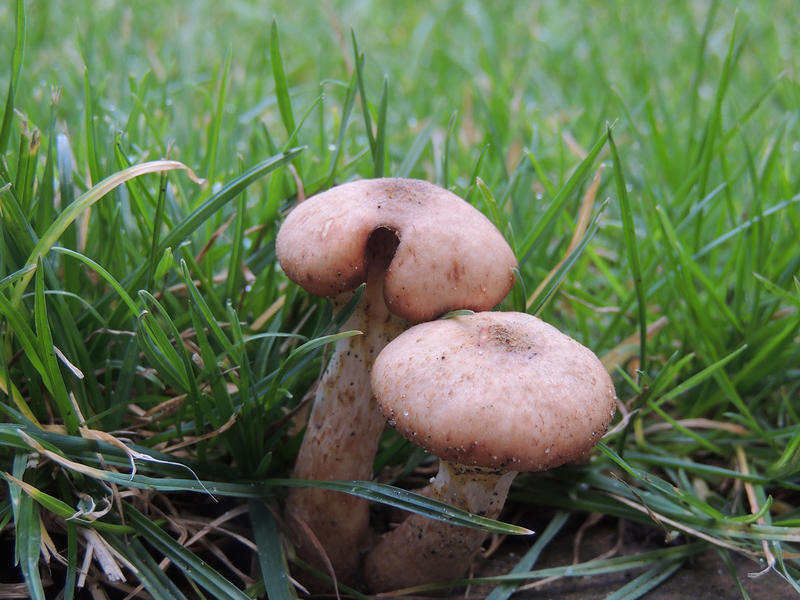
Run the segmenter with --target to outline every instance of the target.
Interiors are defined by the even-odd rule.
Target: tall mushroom
[[[440,470],[429,489],[432,497],[477,514],[497,518],[515,474],[521,471],[541,471],[586,456],[603,435],[615,413],[615,392],[609,376],[599,359],[587,348],[534,316],[521,313],[486,312],[415,325],[387,345],[376,359],[372,373],[373,392],[384,415],[403,436],[440,459]],[[447,524],[414,514],[386,534],[364,560],[364,578],[371,590],[379,592],[462,576],[486,535],[481,531]]]
[[[450,192],[423,181],[391,178],[355,181],[331,189],[302,202],[288,216],[277,235],[277,256],[286,275],[313,295],[330,297],[337,306],[347,302],[361,282],[367,285],[359,306],[344,327],[365,333],[337,343],[316,392],[310,418],[294,470],[295,478],[310,480],[369,480],[379,439],[385,423],[371,395],[369,373],[374,358],[387,342],[413,322],[427,321],[455,309],[487,310],[502,301],[514,284],[515,256],[501,234],[482,213]],[[358,566],[359,552],[368,539],[368,509],[366,501],[349,495],[312,488],[290,490],[286,512],[300,555],[321,568],[325,563],[308,531],[318,540],[340,579],[351,580]]]

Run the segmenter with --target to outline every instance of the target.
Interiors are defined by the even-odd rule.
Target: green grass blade
[[[63,210],[37,243],[28,259],[27,264],[35,264],[47,254],[67,228],[82,214],[111,191],[128,180],[145,174],[178,169],[185,170],[191,174],[191,170],[182,163],[175,161],[160,160],[140,164],[118,172],[108,177],[80,196],[72,203]],[[17,305],[33,274],[28,273],[15,287],[12,301]]]
[[[77,528],[74,522],[66,522],[67,536],[67,570],[64,585],[64,600],[73,600],[75,596],[75,590],[77,578],[78,566],[78,549]]]
[[[306,149],[301,147],[268,158],[251,167],[195,209],[180,222],[175,225],[164,237],[159,244],[158,253],[161,254],[168,247],[177,248],[209,218],[254,182],[280,166],[289,162]]]
[[[83,263],[104,279],[129,309],[131,315],[137,315],[140,311],[136,303],[125,290],[121,285],[109,272],[96,262],[82,254],[70,249],[58,246],[51,248],[55,252],[69,256]]]
[[[91,181],[93,184],[99,182],[101,178],[101,174],[97,149],[95,126],[94,99],[94,95],[89,76],[88,62],[84,59],[86,66],[84,73],[84,126],[86,138],[86,151]]]
[[[383,177],[385,172],[385,164],[387,132],[387,115],[389,92],[389,77],[385,76],[383,82],[381,97],[379,105],[376,132],[374,158],[374,162],[375,166],[373,176],[377,178]]]
[[[530,303],[527,299],[523,299],[523,305],[528,312],[535,315],[539,313],[561,284],[564,279],[579,258],[584,252],[597,232],[599,225],[599,220],[605,208],[605,204],[603,204],[584,233],[579,242],[558,267],[546,285],[536,297],[530,299]]]
[[[129,536],[123,537],[107,534],[104,539],[118,552],[128,560],[137,570],[137,576],[139,580],[154,600],[186,600],[186,597],[177,586],[158,565],[149,551],[139,539]]]
[[[374,163],[377,157],[376,150],[376,141],[368,102],[364,80],[363,70],[365,55],[359,52],[355,31],[352,27],[350,30],[353,55],[355,67],[355,72],[357,84],[361,102],[361,106],[369,145],[373,158]]]
[[[543,532],[538,536],[536,541],[509,573],[513,574],[517,574],[530,571],[547,545],[558,533],[567,521],[569,517],[569,513],[564,511],[557,511]],[[515,583],[504,583],[499,585],[487,596],[486,600],[506,600],[512,596],[516,587]]]
[[[218,91],[215,111],[207,133],[207,149],[204,170],[207,180],[213,183],[215,181],[216,173],[217,152],[219,145],[227,91],[230,75],[232,56],[232,47],[229,46],[223,66],[221,67],[218,84]]]
[[[458,115],[458,111],[454,110],[449,119],[445,141],[442,171],[442,185],[445,189],[449,189],[450,183],[450,158],[452,138]]]
[[[435,122],[431,119],[421,130],[415,138],[402,162],[395,173],[395,177],[409,177],[419,161],[422,154],[429,142],[435,126]]]
[[[585,158],[579,165],[554,197],[546,212],[541,218],[518,243],[515,249],[515,254],[521,262],[546,229],[563,209],[566,202],[576,190],[579,184],[588,174],[596,159],[608,141],[608,134],[606,133],[597,140]]]
[[[215,597],[221,600],[250,600],[243,592],[193,553],[186,549],[177,541],[160,528],[157,524],[137,510],[131,505],[125,504],[125,513],[128,520],[137,530],[140,536],[175,564],[185,576],[189,578],[205,589]]]
[[[44,269],[40,262],[35,275],[35,290],[34,319],[36,330],[36,340],[39,346],[39,352],[44,368],[48,374],[46,380],[50,384],[48,388],[52,395],[60,416],[69,433],[74,435],[78,433],[78,418],[69,396],[56,356],[54,343],[48,318],[44,288]]]
[[[291,103],[290,95],[282,56],[279,43],[279,35],[277,21],[273,20],[271,25],[270,46],[270,55],[275,86],[275,92],[277,99],[281,118],[288,136],[291,136],[295,129],[295,123]]]
[[[355,100],[355,91],[357,86],[355,73],[350,79],[347,88],[344,105],[342,108],[342,114],[336,142],[331,159],[328,173],[322,188],[326,189],[331,186],[335,178],[345,139],[345,135]]]
[[[265,589],[270,600],[292,600],[297,598],[291,583],[278,529],[273,514],[264,503],[256,501],[249,501],[249,512],[255,541],[258,547],[258,558]]]
[[[0,313],[5,319],[8,325],[18,341],[30,363],[40,375],[45,386],[52,394],[56,396],[55,388],[57,384],[51,380],[51,370],[46,364],[46,359],[41,356],[41,346],[34,331],[28,324],[25,315],[18,309],[12,305],[4,295],[0,293]],[[77,417],[68,404],[61,416],[66,419],[65,424],[67,424],[71,432],[77,432]]]
[[[20,486],[6,478],[9,489],[14,518],[15,540],[15,553],[14,558],[15,564],[19,566],[27,585],[28,592],[33,600],[45,600],[46,596],[44,592],[39,569],[39,563],[41,548],[41,528],[38,508],[31,497],[23,492]],[[16,480],[21,482],[26,469],[27,455],[18,453],[13,459],[13,472]]]
[[[526,528],[501,522],[467,512],[442,502],[396,487],[380,483],[363,481],[319,481],[271,479],[266,481],[272,485],[283,485],[289,487],[316,487],[350,494],[434,519],[448,523],[508,535],[530,535],[534,533]]]
[[[606,600],[636,600],[643,597],[650,591],[668,579],[680,569],[686,560],[682,557],[676,559],[656,562],[651,568],[631,581],[615,592],[606,596]]]
[[[607,129],[609,148],[610,146],[620,205],[626,251],[628,256],[637,299],[637,312],[638,316],[640,345],[639,352],[640,368],[643,372],[647,372],[647,309],[638,242],[621,162],[612,135],[610,125]]]
[[[8,91],[3,114],[2,126],[0,126],[0,155],[5,154],[11,130],[12,122],[14,115],[14,102],[23,61],[26,38],[26,20],[24,0],[17,0],[16,5],[15,37],[14,48],[11,57],[10,73]]]

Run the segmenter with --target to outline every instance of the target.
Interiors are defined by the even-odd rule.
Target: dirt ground
[[[738,585],[716,551],[709,550],[694,557],[671,577],[647,594],[647,600],[722,600],[742,598]],[[515,594],[513,599],[538,600],[591,600],[603,598],[620,588],[642,572],[632,571],[599,576],[562,578]],[[746,557],[734,554],[733,561],[740,581],[752,600],[800,600],[800,596],[778,573],[770,572],[756,578],[749,575],[762,570],[761,565]],[[607,519],[585,530],[580,546],[580,560],[585,561],[599,556],[615,547],[619,538],[619,528],[613,520]],[[664,548],[663,536],[654,530],[628,523],[622,529],[622,543],[616,556]],[[506,540],[497,552],[479,565],[478,574],[483,575],[503,574],[509,572],[527,549],[527,545],[518,541]],[[577,529],[565,527],[543,552],[535,568],[555,567],[570,564],[573,559],[573,543]],[[468,598],[483,598],[490,592],[492,586],[482,586],[466,591]]]

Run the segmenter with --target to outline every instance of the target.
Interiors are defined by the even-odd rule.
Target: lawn
[[[608,432],[588,461],[516,478],[500,521],[488,523],[410,492],[434,473],[435,460],[386,428],[374,464],[375,479],[327,485],[372,500],[376,531],[399,507],[453,523],[490,529],[509,576],[476,580],[497,599],[542,578],[627,573],[608,598],[643,598],[712,549],[739,597],[760,597],[759,582],[775,581],[800,594],[800,34],[794,1],[698,2],[400,2],[97,2],[21,0],[0,5],[0,89],[6,90],[0,133],[0,533],[0,597],[79,598],[292,598],[317,577],[288,541],[283,509],[300,447],[308,398],[335,342],[351,334],[340,329],[346,314],[288,280],[276,261],[275,237],[289,210],[304,199],[350,180],[386,176],[422,179],[448,189],[481,211],[505,237],[519,263],[514,287],[497,310],[533,313],[595,352],[612,377],[619,405]],[[658,540],[648,548],[624,543],[613,556],[539,568],[551,545],[583,534],[594,521]],[[733,564],[742,558],[762,578],[748,579]],[[486,574],[487,559],[477,558],[472,574]],[[431,582],[429,590],[451,589],[450,582]]]

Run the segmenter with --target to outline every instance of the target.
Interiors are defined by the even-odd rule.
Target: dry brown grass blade
[[[622,366],[635,355],[639,352],[640,336],[638,332],[626,338],[613,349],[601,357],[601,361],[608,371],[612,372],[618,367]],[[652,338],[667,325],[669,321],[666,316],[662,316],[647,327],[646,336],[649,341]]]
[[[748,435],[752,432],[739,424],[723,422],[702,418],[692,418],[677,420],[680,425],[690,429],[707,429],[724,431],[739,435]],[[650,425],[642,430],[644,435],[662,431],[668,431],[673,429],[673,424],[666,422],[660,422]]]
[[[230,216],[226,222],[225,222],[212,234],[207,242],[200,251],[195,258],[195,263],[200,264],[206,254],[213,244],[226,232],[236,215],[235,214]]]
[[[581,160],[585,160],[588,155],[585,149],[582,148],[578,142],[571,132],[567,131],[562,131],[562,138],[565,143],[572,153],[576,156]]]
[[[126,560],[123,559],[94,529],[86,528],[81,528],[80,530],[87,547],[91,547],[93,556],[108,580],[113,581],[127,581],[119,565],[120,561],[135,574],[137,573],[136,568]]]
[[[529,297],[526,303],[526,309],[529,309],[533,303],[554,276],[558,270],[567,259],[571,252],[577,247],[589,226],[602,174],[606,165],[601,165],[595,175],[591,184],[584,195],[579,211],[577,220],[573,234],[569,244],[563,256],[560,260],[540,283],[534,291]]]
[[[775,555],[771,552],[768,540],[762,540],[762,547],[767,564],[763,571],[747,574],[751,578],[756,578],[764,575],[774,568],[777,561]],[[749,505],[752,513],[756,514],[760,509],[753,484],[744,480],[744,486]],[[747,477],[751,473],[744,450],[741,445],[736,445],[736,457],[740,472]],[[766,523],[765,518],[761,517],[756,521],[763,526]]]
[[[286,295],[281,295],[260,315],[254,320],[250,326],[250,330],[257,331],[261,329],[284,305],[286,300]]]
[[[233,413],[226,423],[225,423],[217,429],[202,435],[185,440],[172,446],[168,447],[163,450],[164,453],[170,454],[178,450],[215,437],[223,433],[232,427],[235,423],[239,413]]]
[[[325,549],[312,530],[305,521],[293,514],[292,520],[302,531],[305,538],[314,548],[322,560],[331,579],[337,600],[341,600],[340,594],[338,588],[338,583],[335,571],[328,555]]]
[[[620,495],[602,491],[598,491],[598,493],[608,496],[640,512],[647,514],[661,525],[668,525],[673,528],[708,542],[716,546],[721,547],[757,560],[759,555],[751,551],[713,537],[686,525],[655,512],[649,508]]]

